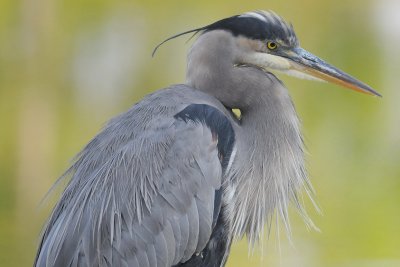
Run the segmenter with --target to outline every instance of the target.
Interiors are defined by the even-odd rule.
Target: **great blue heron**
[[[299,189],[309,184],[304,166],[302,137],[295,109],[284,85],[273,73],[277,71],[300,77],[326,80],[364,93],[379,96],[373,89],[301,48],[292,26],[273,12],[258,11],[225,18],[210,25],[176,35],[166,40],[188,33],[200,33],[188,55],[186,82],[163,89],[147,96],[126,112],[112,119],[106,126],[79,154],[76,161],[66,172],[71,179],[53,211],[45,229],[35,261],[35,266],[225,266],[233,239],[247,235],[251,243],[256,241],[275,210],[286,223],[288,202],[292,200],[299,209],[303,211],[296,194]],[[231,109],[240,109],[241,117],[236,116]]]

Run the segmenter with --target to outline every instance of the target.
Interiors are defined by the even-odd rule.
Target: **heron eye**
[[[274,50],[278,47],[277,43],[273,42],[267,42],[267,48],[271,50]]]

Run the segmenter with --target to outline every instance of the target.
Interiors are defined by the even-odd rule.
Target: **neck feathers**
[[[288,233],[290,233],[290,228],[288,216],[288,206],[291,200],[299,210],[308,225],[314,227],[312,223],[302,206],[302,202],[297,192],[304,187],[308,195],[312,198],[313,190],[307,177],[304,162],[304,149],[299,121],[294,107],[286,89],[275,78],[274,86],[270,86],[265,94],[261,96],[260,104],[254,103],[254,107],[243,114],[241,127],[238,131],[238,150],[236,163],[231,171],[235,180],[236,188],[234,210],[231,215],[233,236],[241,238],[245,233],[253,245],[262,235],[265,223],[270,226],[275,210],[282,220]]]
[[[313,226],[302,206],[297,193],[299,189],[304,187],[308,195],[312,196],[312,188],[307,178],[304,163],[304,151],[299,120],[287,91],[282,84],[273,74],[265,72],[253,66],[244,66],[240,64],[240,59],[245,52],[240,44],[240,38],[235,38],[231,33],[221,30],[216,30],[205,33],[198,38],[191,49],[188,58],[187,81],[188,85],[215,97],[227,108],[240,108],[242,116],[240,124],[235,127],[236,143],[236,156],[233,162],[229,164],[229,181],[232,185],[226,194],[224,201],[228,208],[228,219],[230,223],[232,234],[237,237],[242,237],[245,233],[252,243],[258,240],[266,223],[270,224],[273,215],[275,211],[280,215],[288,232],[290,232],[288,217],[288,204],[292,200],[309,225]]]

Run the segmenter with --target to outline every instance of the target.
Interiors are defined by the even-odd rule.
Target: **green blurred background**
[[[291,219],[293,231],[291,241],[276,226],[262,244],[250,253],[245,241],[234,244],[228,266],[300,266],[304,267],[331,266],[400,266],[400,0],[382,0],[322,1],[318,0],[288,1],[274,0],[264,1],[176,1],[55,0],[0,0],[0,266],[31,266],[41,228],[57,196],[53,196],[44,205],[39,203],[57,177],[66,169],[73,156],[94,136],[109,118],[125,110],[148,93],[171,84],[184,81],[186,52],[190,45],[185,36],[164,45],[153,59],[150,54],[156,44],[170,35],[207,24],[221,18],[257,9],[271,9],[293,23],[303,47],[366,82],[383,94],[381,99],[359,94],[332,85],[282,77],[290,91],[303,123],[305,139],[308,150],[307,159],[308,169],[317,193],[316,198],[324,214],[319,216],[310,203],[306,203],[311,216],[322,232],[309,231],[293,209]]]

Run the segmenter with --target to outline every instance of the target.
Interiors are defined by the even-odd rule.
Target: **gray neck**
[[[233,234],[240,238],[245,232],[251,241],[257,240],[263,229],[264,224],[269,220],[275,209],[280,214],[288,230],[287,213],[288,203],[290,199],[294,200],[306,219],[308,218],[301,206],[297,201],[296,194],[297,190],[304,185],[309,185],[304,168],[303,145],[300,130],[300,124],[288,92],[275,76],[254,67],[240,66],[241,53],[249,52],[238,46],[237,39],[229,33],[222,31],[215,31],[201,35],[193,46],[188,57],[187,83],[191,86],[212,95],[222,102],[227,108],[239,108],[242,113],[241,125],[235,128],[237,152],[234,163],[230,171],[230,175],[236,191],[233,201],[235,203],[230,216]]]
[[[265,89],[265,84],[260,84],[260,80],[267,80],[267,85],[271,82],[269,76],[260,70],[252,67],[237,67],[236,64],[241,64],[240,59],[242,54],[248,52],[239,46],[237,38],[233,37],[230,33],[220,30],[204,33],[196,41],[192,47],[188,55],[186,82],[188,85],[212,95],[222,102],[226,107],[233,108],[238,108],[244,111],[253,107],[255,103],[263,104],[260,98],[268,98],[268,93]]]

